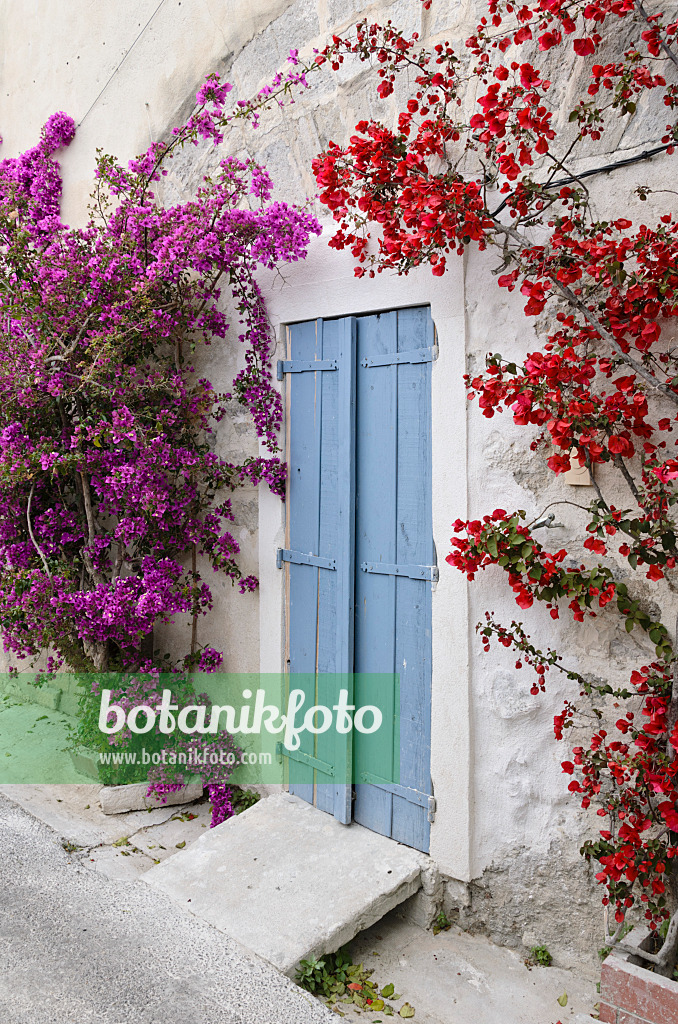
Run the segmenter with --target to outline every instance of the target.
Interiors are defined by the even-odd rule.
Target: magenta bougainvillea
[[[157,622],[168,622],[179,612],[199,615],[211,608],[211,590],[196,568],[196,555],[247,592],[258,584],[239,570],[230,494],[238,485],[265,482],[282,498],[286,471],[277,453],[282,402],[271,382],[272,335],[254,272],[303,257],[318,223],[305,211],[271,199],[271,181],[264,167],[227,157],[188,201],[167,207],[156,194],[176,148],[204,137],[219,141],[234,116],[256,117],[257,104],[225,114],[223,104],[230,87],[211,79],[199,90],[197,111],[172,137],[123,167],[111,157],[99,154],[90,220],[83,229],[68,228],[60,218],[61,177],[54,152],[72,142],[76,131],[72,119],[62,112],[50,117],[35,148],[0,163],[0,616],[5,648],[17,659],[49,653],[48,669],[139,669],[142,646]],[[269,455],[234,464],[216,454],[215,426],[234,403],[245,406]],[[195,366],[199,345],[245,345],[245,364],[227,393],[219,394]],[[183,660],[184,667],[216,668],[222,653],[194,645]],[[223,288],[234,296],[238,323],[230,323],[219,301]]]
[[[153,707],[170,671],[177,700],[195,701],[187,671],[215,671],[223,652],[197,645],[197,618],[212,607],[211,589],[199,570],[205,566],[227,577],[244,593],[255,589],[258,581],[240,570],[231,495],[238,486],[265,483],[282,499],[286,477],[277,442],[282,402],[271,381],[272,335],[255,271],[305,257],[310,237],[321,229],[307,211],[271,199],[272,182],[264,166],[227,156],[187,201],[166,206],[160,195],[168,163],[179,148],[206,138],[219,145],[234,118],[248,118],[256,128],[260,108],[305,79],[292,52],[289,69],[252,102],[224,110],[230,86],[210,77],[197,94],[197,108],[187,123],[123,168],[113,157],[99,154],[89,220],[83,229],[70,228],[60,219],[61,175],[54,154],[75,139],[74,121],[62,111],[48,119],[37,145],[19,157],[0,161],[0,622],[4,646],[13,661],[45,657],[38,674],[73,668],[85,681],[91,671],[127,673],[117,699]],[[267,454],[234,465],[216,453],[215,433],[218,422],[238,405],[246,409]],[[244,365],[223,395],[197,369],[200,346],[244,346]],[[174,664],[152,648],[153,625],[170,622],[179,612],[193,616],[191,643]],[[102,748],[125,746],[130,736],[103,737],[97,729],[97,685],[90,680],[81,701],[79,740]],[[231,814],[227,781],[233,765],[226,763],[200,771],[213,803],[213,825]],[[183,772],[160,767],[149,774],[159,794],[183,783]],[[220,733],[210,744],[223,755],[235,750],[228,734]],[[235,311],[230,320],[221,304],[222,293]],[[193,740],[180,736],[173,743],[188,750]]]

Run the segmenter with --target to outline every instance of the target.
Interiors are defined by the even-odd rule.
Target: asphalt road
[[[0,795],[0,1024],[254,1024],[327,1024],[337,1018],[287,979],[240,948],[237,943],[175,907],[164,896],[143,883],[114,881],[71,861],[54,832]]]

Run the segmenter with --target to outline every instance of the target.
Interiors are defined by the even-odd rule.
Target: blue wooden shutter
[[[354,776],[372,784],[356,786],[355,820],[402,843],[425,851],[429,849],[430,818],[433,807],[430,773],[431,648],[431,580],[435,578],[432,524],[431,469],[431,365],[435,335],[428,308],[422,307],[360,318],[358,322],[357,368],[355,705],[377,703],[383,708],[400,701],[399,735],[393,737],[390,764],[373,764],[369,744],[354,734]],[[375,682],[364,673],[398,673],[399,692],[375,694]]]
[[[317,703],[332,707],[342,687],[347,689],[352,703],[354,584],[355,349],[356,325],[353,318],[326,322],[312,321],[289,327],[289,359],[280,367],[289,382],[288,453],[289,470],[288,547],[281,555],[288,564],[288,666],[294,687],[305,690],[307,707]],[[351,735],[336,737],[333,731],[315,736],[303,732],[301,750],[289,758],[289,790],[348,824],[351,819]]]

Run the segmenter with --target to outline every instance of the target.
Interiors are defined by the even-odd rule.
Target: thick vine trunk
[[[658,955],[661,961],[655,968],[655,973],[665,977],[672,977],[678,958],[678,867],[674,860],[672,869],[666,874],[666,895],[669,906],[672,911],[672,917],[665,941]]]
[[[666,898],[672,917],[668,933],[659,955],[663,962],[656,967],[656,973],[666,977],[672,977],[678,958],[678,864],[673,860],[669,863],[673,866],[666,874]],[[672,688],[671,697],[667,711],[666,756],[672,762],[676,757],[676,751],[673,746],[670,739],[678,718],[678,659],[673,664]],[[674,646],[674,653],[678,655],[678,618],[677,616]],[[678,834],[670,833],[670,840],[678,843]]]
[[[83,646],[85,655],[92,661],[95,671],[99,671],[104,672],[108,670],[109,664],[109,652],[107,643],[93,643],[83,639]]]
[[[672,688],[671,697],[667,711],[666,742],[666,754],[670,761],[674,760],[676,756],[676,752],[672,744],[670,739],[677,721],[678,721],[678,615],[676,621],[676,631],[674,645],[674,654],[676,658],[673,665]]]
[[[666,937],[662,946],[656,953],[645,952],[615,939],[612,944],[624,952],[634,953],[654,965],[654,972],[665,977],[672,977],[678,961],[678,863],[672,859],[665,875],[665,896],[671,917]],[[678,721],[678,657],[673,665],[671,694],[667,710],[666,733],[666,756],[669,761],[675,760],[677,755],[670,738]],[[678,846],[678,833],[669,831],[669,842]],[[678,653],[678,617],[677,615],[674,645],[674,652]]]

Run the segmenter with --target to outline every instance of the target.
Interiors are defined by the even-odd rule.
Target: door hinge
[[[392,575],[433,582],[438,582],[439,576],[439,571],[437,566],[377,563],[371,562],[363,562],[360,567],[363,572],[387,575]]]
[[[314,566],[325,569],[336,571],[336,560],[322,557],[307,553],[300,552],[287,549],[278,548],[276,555],[276,567],[281,569],[284,562]]]
[[[429,823],[433,823],[435,819],[437,806],[435,797],[432,794],[428,799],[428,806],[427,819]]]
[[[277,380],[282,381],[285,373],[293,373],[338,370],[338,360],[334,359],[328,359],[326,360],[277,360]]]
[[[438,356],[438,345],[432,347],[378,355],[364,358],[361,362],[362,366],[367,368],[392,365],[397,364],[416,364],[434,361]]]

